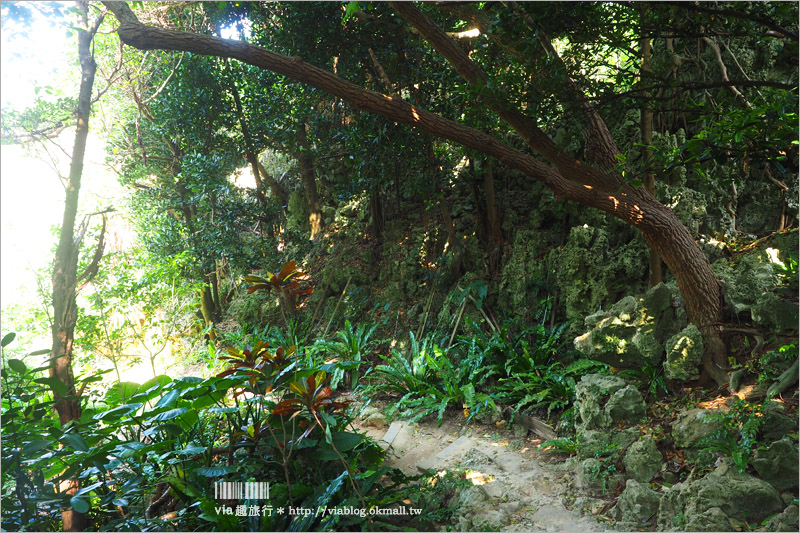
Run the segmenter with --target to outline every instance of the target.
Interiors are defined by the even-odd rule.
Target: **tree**
[[[566,73],[557,80],[533,78],[533,84],[562,83],[565,106],[580,109],[587,135],[586,149],[582,161],[563,151],[542,130],[535,119],[522,112],[499,82],[493,79],[459,44],[413,4],[393,2],[393,7],[429,44],[435,48],[472,87],[479,102],[508,124],[523,142],[542,157],[543,161],[502,140],[409,103],[397,95],[379,94],[344,80],[297,57],[288,57],[249,43],[228,41],[206,35],[192,34],[142,24],[126,4],[109,2],[108,6],[120,22],[118,33],[124,43],[139,49],[161,49],[232,58],[257,67],[270,70],[345,100],[353,107],[382,115],[394,121],[452,141],[489,156],[542,182],[559,197],[601,210],[637,228],[651,248],[657,252],[676,279],[690,319],[702,331],[706,344],[705,373],[721,385],[726,381],[727,356],[720,334],[723,312],[720,284],[707,259],[691,234],[671,210],[662,204],[645,188],[635,186],[626,179],[618,164],[619,151],[605,123],[575,82]],[[557,53],[545,34],[539,31],[539,40],[550,57],[559,62]]]
[[[72,363],[74,334],[77,317],[76,294],[96,274],[103,251],[103,232],[101,232],[93,259],[84,272],[78,275],[79,247],[83,237],[82,230],[75,236],[75,226],[86,145],[96,64],[92,54],[91,43],[104,17],[103,12],[90,23],[88,2],[79,0],[78,5],[78,52],[81,68],[81,79],[76,116],[77,126],[66,190],[65,207],[58,246],[55,257],[52,277],[54,313],[53,317],[50,377],[62,381],[67,394],[60,394],[54,389],[57,410],[62,427],[66,428],[71,423],[80,420],[81,412],[80,393],[76,391]],[[71,508],[62,512],[63,527],[65,531],[80,531],[84,530],[82,514]],[[80,487],[80,481],[76,477],[67,481],[66,494],[76,494]]]

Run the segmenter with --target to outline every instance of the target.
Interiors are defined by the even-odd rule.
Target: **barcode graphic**
[[[216,482],[214,486],[215,499],[220,500],[238,500],[242,499],[261,500],[265,500],[269,499],[269,482]]]

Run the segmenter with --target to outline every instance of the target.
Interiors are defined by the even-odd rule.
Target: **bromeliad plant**
[[[248,289],[248,295],[258,291],[264,291],[269,292],[274,290],[278,294],[281,313],[286,326],[289,327],[289,321],[286,314],[294,314],[295,307],[294,296],[311,294],[312,289],[302,287],[301,281],[304,281],[304,275],[297,267],[296,261],[290,261],[284,265],[279,271],[273,274],[268,272],[266,278],[254,275],[246,275],[244,280],[252,284]]]

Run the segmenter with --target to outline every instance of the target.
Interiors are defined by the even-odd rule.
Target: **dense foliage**
[[[603,350],[617,351],[629,326],[617,311],[662,280],[674,296],[664,305],[681,329],[693,320],[690,291],[679,277],[685,265],[659,261],[652,238],[612,209],[566,201],[544,176],[532,176],[479,148],[385,113],[373,113],[319,88],[232,57],[119,46],[110,11],[92,40],[103,86],[92,104],[108,159],[127,196],[108,224],[136,242],[97,256],[88,242],[102,242],[106,227],[86,218],[75,244],[80,269],[95,269],[76,303],[74,392],[48,373],[60,356],[31,350],[27,338],[52,327],[52,294],[4,319],[2,370],[2,527],[6,530],[59,530],[64,509],[78,512],[91,530],[379,530],[451,526],[454,479],[444,476],[411,477],[385,465],[385,451],[353,424],[366,405],[385,402],[388,418],[492,424],[536,415],[560,436],[542,446],[594,458],[604,494],[623,465],[620,451],[612,443],[591,451],[576,429],[576,386],[586,375],[614,373],[639,389],[661,423],[695,400],[685,382],[667,377],[662,358],[619,369],[576,349],[575,337],[603,322],[618,321]],[[763,392],[717,416],[718,429],[701,440],[697,457],[681,458],[673,482],[710,469],[724,455],[745,473],[764,438],[762,400],[782,396],[796,408],[797,325],[790,322],[797,308],[798,85],[797,4],[788,2],[658,3],[421,3],[417,20],[390,3],[131,2],[132,13],[145,25],[207,36],[243,41],[322,69],[359,88],[429,111],[554,172],[564,170],[534,146],[504,114],[513,106],[569,165],[620,177],[608,200],[641,194],[675,218],[711,274],[718,294],[702,294],[721,308],[714,332],[724,341],[725,379],[746,381]],[[3,112],[3,142],[42,141],[71,125],[75,96],[58,92],[27,110]],[[270,482],[268,503],[220,499],[219,483]],[[423,515],[280,514],[278,508],[424,509]],[[79,402],[81,417],[64,425],[53,409],[64,400]],[[3,17],[25,20],[34,8],[4,2]],[[449,54],[423,30],[430,21],[454,47]],[[462,53],[483,73],[467,77],[453,57]],[[151,379],[126,380],[128,368],[144,361]],[[94,17],[110,7],[90,3]],[[83,205],[80,211],[94,214],[104,207]],[[712,385],[705,375],[689,388]],[[74,13],[51,10],[53,21]]]

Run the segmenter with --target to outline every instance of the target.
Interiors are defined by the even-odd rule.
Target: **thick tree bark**
[[[305,83],[341,98],[356,108],[372,112],[483,153],[542,182],[559,197],[602,210],[640,229],[646,240],[662,258],[678,281],[690,320],[702,330],[710,348],[708,362],[715,361],[706,369],[718,383],[728,381],[719,377],[727,359],[717,326],[722,318],[720,286],[707,260],[687,229],[671,211],[660,203],[646,190],[629,186],[618,174],[580,162],[560,150],[538,127],[536,123],[515,109],[498,93],[487,94],[483,101],[517,132],[528,145],[547,159],[553,166],[514,148],[492,136],[434,114],[394,96],[383,95],[367,90],[296,58],[286,57],[248,43],[142,25],[124,2],[103,2],[119,19],[118,34],[124,43],[143,50],[156,49],[187,51],[200,54],[235,58],[252,65],[282,74],[290,79]],[[486,81],[486,76],[451,39],[410,4],[396,4],[398,11],[413,23],[423,36],[449,60],[460,74],[471,83]],[[610,137],[599,140],[598,145],[614,146]]]
[[[92,92],[96,68],[96,64],[91,52],[91,42],[102,20],[102,15],[90,27],[88,19],[88,2],[80,0],[77,4],[79,15],[79,24],[83,31],[78,33],[78,51],[81,68],[81,78],[76,116],[77,125],[66,191],[64,213],[52,276],[54,316],[53,315],[50,377],[58,379],[64,384],[67,393],[63,396],[54,391],[55,407],[62,428],[66,428],[70,423],[79,421],[81,416],[80,398],[76,390],[72,364],[74,333],[77,320],[76,296],[79,277],[77,273],[78,255],[82,231],[75,237],[75,226],[88,132]],[[62,511],[63,530],[68,531],[81,531],[85,528],[83,515],[70,508]],[[64,482],[66,495],[74,495],[81,487],[77,477]],[[96,257],[101,253],[102,239]]]
[[[321,236],[321,232],[325,224],[322,212],[317,188],[316,177],[313,161],[309,154],[310,147],[308,142],[305,123],[301,122],[298,126],[297,131],[297,140],[299,149],[296,156],[300,170],[301,179],[304,186],[306,200],[309,213],[309,220],[311,231],[311,240],[318,240]]]

